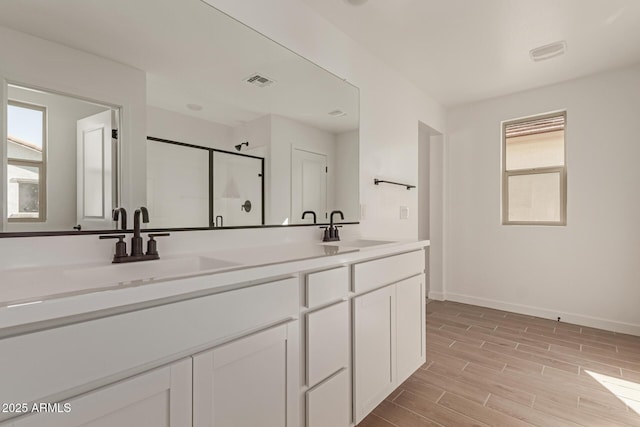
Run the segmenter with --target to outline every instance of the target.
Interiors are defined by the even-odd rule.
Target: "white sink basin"
[[[361,248],[396,243],[395,241],[370,240],[364,239],[356,239],[358,240],[344,241],[332,242],[329,244],[338,245],[344,247]]]
[[[188,256],[190,257],[170,258],[157,260],[115,264],[111,264],[107,266],[100,266],[65,270],[64,275],[68,278],[92,288],[118,284],[166,278],[220,269],[240,265],[236,263],[217,259],[197,256]]]
[[[209,257],[193,256],[186,256],[159,260],[128,263],[88,266],[68,267],[64,269],[19,269],[8,272],[3,272],[2,281],[6,286],[0,287],[0,305],[19,305],[57,296],[83,293],[118,287],[124,285],[133,285],[142,284],[155,279],[166,279],[208,271],[212,271],[240,265],[239,263],[232,262]]]

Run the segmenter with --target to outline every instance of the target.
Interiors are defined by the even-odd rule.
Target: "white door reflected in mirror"
[[[88,117],[77,121],[77,223],[84,228],[98,228],[107,229],[111,227],[112,223],[111,213],[113,208],[112,203],[112,153],[111,146],[112,132],[111,109]]]
[[[314,211],[321,223],[327,216],[327,176],[328,172],[326,155],[303,150],[296,148],[292,148],[292,166],[291,170],[292,194],[291,207],[292,205],[291,223],[303,223],[307,221],[302,219],[302,213],[305,211]]]

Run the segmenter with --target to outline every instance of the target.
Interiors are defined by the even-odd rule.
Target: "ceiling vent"
[[[244,81],[259,87],[266,87],[271,85],[275,83],[275,81],[263,75],[258,73],[255,73],[250,76],[244,79]]]
[[[530,50],[530,56],[533,61],[540,61],[552,58],[558,56],[563,55],[566,51],[567,46],[565,41],[559,41],[553,43]]]

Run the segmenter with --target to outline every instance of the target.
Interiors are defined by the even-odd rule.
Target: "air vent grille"
[[[246,82],[254,85],[260,87],[266,87],[271,85],[275,83],[275,81],[274,80],[267,77],[262,74],[257,73],[253,73],[252,75],[244,79]]]

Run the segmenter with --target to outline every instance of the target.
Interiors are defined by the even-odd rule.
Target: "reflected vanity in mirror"
[[[82,88],[56,82],[56,75],[32,66],[22,74],[0,68],[6,100],[2,112],[11,120],[22,104],[47,105],[43,102],[16,94],[57,96],[65,106],[61,114],[68,116],[66,135],[58,137],[52,108],[47,107],[45,120],[41,109],[28,110],[40,126],[29,126],[39,137],[15,135],[10,122],[3,153],[2,232],[72,231],[79,225],[82,231],[117,229],[118,224],[111,219],[111,209],[122,206],[130,212],[143,205],[149,208],[151,229],[251,227],[328,223],[328,213],[336,209],[344,212],[346,223],[359,221],[359,89],[199,0],[136,1],[102,0],[96,2],[19,0],[5,0],[0,5],[0,28],[19,42],[28,35],[38,37],[44,54],[49,41],[70,49],[69,60],[59,66],[77,71],[86,68],[87,56],[143,73],[143,80],[122,81],[123,91],[141,93],[141,106],[127,100],[119,103],[100,101],[101,86],[116,81],[115,73],[87,76]],[[97,132],[87,132],[83,143],[77,126],[84,119],[102,114],[118,132],[108,132],[106,123],[100,141]],[[130,128],[143,125],[147,140]],[[94,16],[88,33],[86,16]],[[23,55],[33,55],[38,49],[28,49]],[[113,32],[116,20],[122,28]]]

